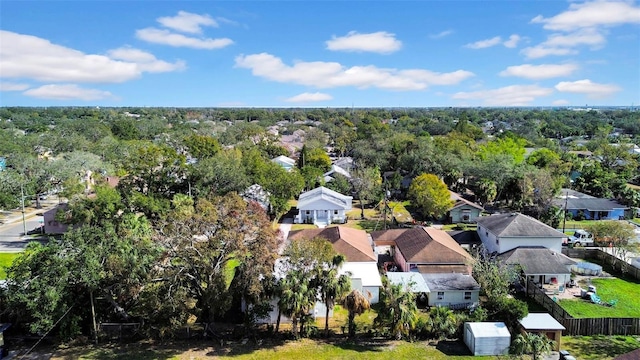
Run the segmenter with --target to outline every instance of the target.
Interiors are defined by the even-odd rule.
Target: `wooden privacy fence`
[[[582,318],[578,319],[574,318],[565,318],[558,321],[566,328],[565,334],[574,336],[583,335],[636,335],[640,334],[640,318]]]

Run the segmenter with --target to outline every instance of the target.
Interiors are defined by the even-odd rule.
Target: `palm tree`
[[[329,331],[329,311],[334,308],[336,302],[347,294],[351,288],[349,276],[345,275],[338,275],[338,270],[345,260],[344,255],[335,255],[330,265],[326,266],[320,273],[318,277],[319,292],[322,300],[326,307],[325,322],[325,336],[328,337]]]
[[[415,294],[405,289],[399,284],[395,285],[390,283],[383,277],[383,285],[380,297],[381,310],[375,320],[375,322],[388,326],[394,335],[396,339],[401,339],[403,335],[407,336],[414,327],[417,320],[417,311],[416,298]]]
[[[348,318],[349,338],[355,336],[355,332],[356,328],[355,323],[355,316],[363,313],[370,308],[370,304],[368,299],[358,290],[354,289],[345,297],[344,301],[344,305],[348,312]]]
[[[512,345],[513,349],[516,354],[532,354],[533,360],[537,360],[540,355],[544,355],[550,353],[555,342],[543,335],[532,333],[526,333],[524,334],[519,334],[514,340]]]
[[[456,317],[453,311],[447,307],[441,306],[432,307],[429,313],[429,318],[428,323],[432,333],[436,336],[439,340],[444,339],[452,335],[456,332],[458,324],[457,323]]]
[[[303,270],[290,270],[280,283],[280,299],[278,305],[281,313],[291,318],[292,322],[292,331],[294,338],[298,339],[298,322],[304,315],[309,313],[315,302],[317,293],[316,287],[312,286],[308,272]]]

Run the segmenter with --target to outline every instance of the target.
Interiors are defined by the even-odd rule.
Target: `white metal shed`
[[[508,354],[511,341],[511,335],[506,325],[502,322],[466,322],[464,328],[464,341],[474,356],[483,355],[501,355]]]

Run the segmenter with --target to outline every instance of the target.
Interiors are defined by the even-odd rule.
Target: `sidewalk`
[[[8,211],[0,210],[0,226],[14,224],[18,222],[21,222],[23,218],[21,209],[16,209]],[[50,200],[46,201],[41,201],[42,208],[38,209],[33,206],[25,207],[24,219],[27,220],[35,216],[39,213],[43,213],[58,205],[60,203],[56,200]]]

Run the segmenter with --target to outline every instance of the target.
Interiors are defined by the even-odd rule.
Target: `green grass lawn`
[[[608,307],[601,305],[594,304],[589,301],[580,299],[564,300],[560,300],[560,305],[575,318],[621,317],[640,317],[640,288],[640,284],[615,278],[609,279],[592,279],[592,284],[596,286],[598,296],[605,302],[612,300],[617,300],[617,304],[613,307]],[[581,288],[586,288],[586,284],[580,284]]]
[[[20,254],[18,253],[0,253],[0,280],[2,280],[6,278],[6,274],[5,269],[6,267],[10,266],[15,257],[16,257]]]
[[[567,220],[565,224],[564,223],[565,233],[572,235],[576,229],[583,229],[588,226],[592,225],[600,221],[598,220],[583,220],[579,221],[573,220]],[[563,225],[561,221],[559,228],[562,229]]]
[[[149,343],[121,344],[109,344],[97,347],[93,346],[63,349],[56,351],[51,359],[190,359],[212,359],[231,358],[241,360],[255,359],[260,360],[301,359],[327,360],[340,359],[366,359],[387,360],[410,359],[429,359],[440,360],[448,359],[467,360],[498,359],[503,357],[483,356],[475,357],[470,355],[464,344],[460,342],[442,342],[436,346],[431,345],[427,342],[415,342],[376,340],[368,340],[348,341],[343,339],[335,340],[318,340],[305,339],[297,341],[276,342],[272,343],[266,341],[261,345],[233,343],[220,346],[214,342],[184,343],[160,345]]]
[[[635,218],[631,220],[633,222],[638,225],[640,225],[640,218]]]
[[[634,350],[640,347],[640,338],[636,336],[611,336],[597,335],[595,336],[563,336],[561,342],[562,349],[568,350],[576,359],[585,360],[607,360]]]

